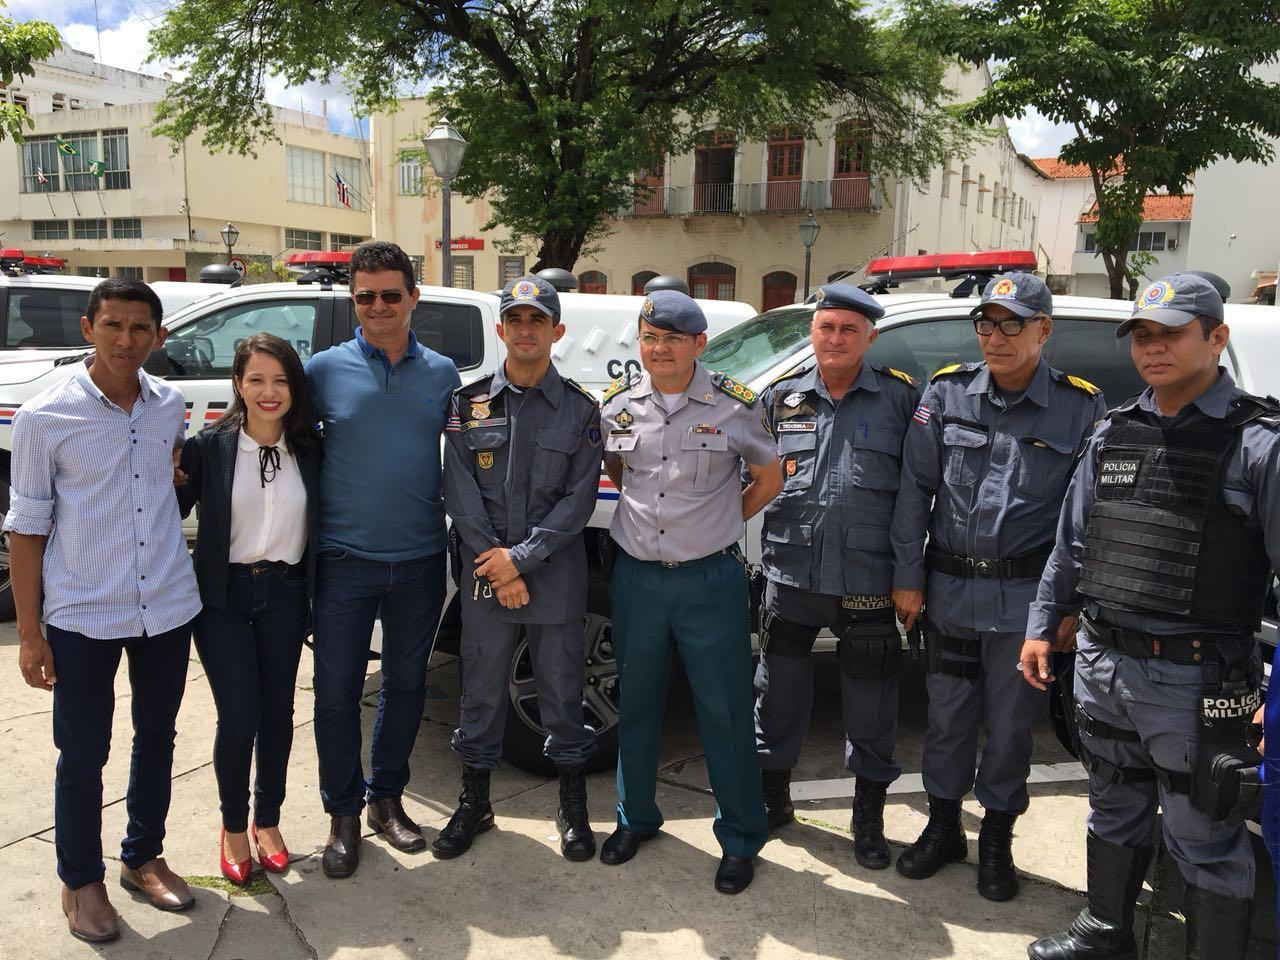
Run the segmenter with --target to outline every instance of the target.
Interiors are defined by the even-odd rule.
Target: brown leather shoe
[[[108,942],[119,938],[118,914],[111,905],[103,882],[95,882],[73,890],[64,885],[61,892],[62,909],[68,920],[69,932],[78,939],[92,943]]]
[[[144,894],[156,909],[168,911],[181,911],[189,908],[196,902],[186,882],[169,868],[162,856],[151,860],[136,869],[130,869],[122,863],[120,882],[122,887],[131,892]]]

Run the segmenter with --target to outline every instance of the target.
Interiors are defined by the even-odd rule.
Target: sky
[[[173,64],[143,64],[149,53],[148,34],[172,0],[97,0],[97,30],[94,0],[0,0],[6,3],[0,12],[16,20],[51,19],[70,46],[92,54],[108,65],[159,76],[167,69],[176,70]],[[351,97],[336,84],[309,83],[303,87],[290,87],[277,78],[268,81],[267,100],[274,105],[320,113],[326,103],[331,129],[338,133],[357,134],[357,126],[351,111]],[[1056,156],[1062,144],[1072,135],[1068,126],[1053,124],[1038,113],[1008,120],[1009,133],[1018,151],[1033,157]]]

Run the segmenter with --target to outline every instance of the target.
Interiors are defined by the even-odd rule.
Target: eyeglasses
[[[650,333],[644,333],[639,336],[639,340],[642,345],[650,348],[660,345],[671,347],[683,346],[690,341],[690,336],[682,333],[676,333],[664,335],[658,335]]]
[[[353,294],[353,298],[356,303],[363,306],[372,305],[379,297],[387,306],[393,306],[400,303],[406,296],[405,291],[392,289],[379,292],[371,291],[361,291]]]
[[[976,333],[980,336],[990,336],[998,326],[1003,335],[1007,337],[1014,337],[1020,335],[1028,323],[1040,321],[1043,317],[1021,318],[1008,318],[997,321],[982,317],[974,318],[973,325]]]

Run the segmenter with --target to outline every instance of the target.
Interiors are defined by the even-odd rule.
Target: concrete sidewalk
[[[1034,785],[1032,809],[1018,824],[1014,855],[1024,875],[1023,893],[1009,904],[988,903],[974,890],[978,806],[965,804],[972,858],[926,881],[910,882],[892,870],[872,874],[855,865],[848,837],[848,800],[840,795],[797,802],[802,822],[786,829],[763,850],[752,888],[736,898],[717,894],[711,882],[720,855],[709,822],[714,809],[686,695],[672,694],[659,796],[668,824],[626,867],[568,863],[559,856],[553,819],[557,784],[504,766],[492,780],[498,828],[479,838],[468,856],[449,862],[396,852],[380,839],[365,839],[359,871],[350,881],[330,881],[320,871],[319,855],[328,827],[318,799],[308,651],[298,680],[295,740],[282,831],[295,857],[284,877],[259,876],[247,893],[229,889],[217,869],[218,804],[210,757],[216,714],[200,662],[193,660],[179,726],[166,858],[196,886],[197,907],[183,914],[164,914],[129,896],[116,882],[128,768],[129,698],[123,668],[118,681],[115,746],[105,774],[104,827],[108,890],[123,922],[120,941],[96,948],[70,938],[60,909],[52,843],[52,784],[56,755],[51,742],[49,696],[23,684],[16,663],[16,636],[11,624],[0,626],[0,752],[6,776],[0,782],[0,896],[10,907],[0,919],[0,957],[219,960],[305,960],[309,958],[582,958],[915,957],[1021,958],[1030,939],[1065,928],[1083,904],[1085,785],[1081,780]],[[406,807],[431,836],[444,824],[455,802],[458,766],[447,745],[456,714],[456,669],[446,660],[431,670],[428,711],[416,747]],[[1181,879],[1162,861],[1153,871],[1140,915],[1143,958],[1182,956]],[[837,686],[820,672],[814,729],[795,779],[799,782],[842,779]],[[903,684],[902,758],[905,770],[918,772],[924,696],[916,665],[909,665]],[[886,831],[897,846],[912,842],[926,821],[923,793],[895,792],[886,811]],[[1274,889],[1262,878],[1253,958],[1275,957]],[[590,804],[599,841],[613,828],[613,776],[599,773],[590,779]],[[1037,737],[1036,763],[1049,770],[1069,759],[1047,733]],[[375,662],[366,687],[371,705],[378,683]],[[842,792],[828,785],[808,791],[817,797]],[[374,712],[366,708],[366,746]]]

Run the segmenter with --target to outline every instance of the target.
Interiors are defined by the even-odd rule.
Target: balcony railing
[[[821,180],[795,180],[746,183],[700,183],[691,185],[658,187],[647,193],[638,190],[634,205],[619,212],[621,217],[662,216],[726,213],[750,214],[761,213],[797,213],[812,210],[875,210],[881,205],[878,192],[869,175]]]

